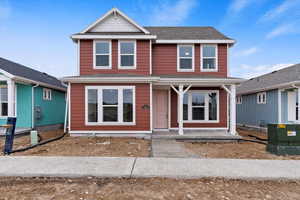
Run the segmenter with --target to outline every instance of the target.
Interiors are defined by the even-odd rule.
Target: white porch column
[[[14,92],[15,91],[14,88],[15,84],[14,81],[10,80],[7,80],[7,84],[8,100],[8,117],[12,117],[15,116],[14,109],[14,95],[15,97]]]
[[[178,130],[179,135],[183,135],[184,134],[183,129],[183,96],[184,98],[183,86],[181,83],[179,86],[179,94],[178,92],[179,98],[179,113],[178,111],[179,119],[179,132]]]
[[[232,84],[234,85],[230,85],[230,134],[232,135],[236,135],[236,85]]]

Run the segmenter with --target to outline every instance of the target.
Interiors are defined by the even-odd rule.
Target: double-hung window
[[[119,41],[119,68],[122,69],[135,69],[136,67],[136,41]]]
[[[217,52],[217,45],[201,45],[202,47],[201,51],[202,53],[201,59],[202,57],[201,66],[201,70],[204,71],[217,71],[218,69]]]
[[[194,45],[178,45],[177,48],[177,53],[178,57],[177,62],[177,71],[185,72],[186,71],[194,71]]]
[[[183,120],[186,122],[218,122],[219,118],[219,92],[217,91],[201,91],[195,90],[193,91],[189,91],[184,95],[183,104]]]
[[[111,69],[111,41],[94,41],[94,68],[99,69]]]
[[[51,89],[43,88],[43,100],[51,100],[52,98],[52,93]]]
[[[266,104],[267,100],[266,92],[260,92],[262,93],[257,93],[257,104]]]
[[[129,125],[134,125],[135,121],[135,86],[86,86],[86,121],[88,125],[95,125],[99,124],[108,125],[116,125],[120,124]]]
[[[8,114],[8,91],[7,86],[3,85],[1,85],[0,88],[0,105],[1,103],[0,110],[0,116],[7,116]]]

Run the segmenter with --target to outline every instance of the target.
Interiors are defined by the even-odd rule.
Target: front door
[[[153,93],[153,105],[154,111],[153,115],[154,129],[164,129],[168,128],[168,90],[154,90]]]

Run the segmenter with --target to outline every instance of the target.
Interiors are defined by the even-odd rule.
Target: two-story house
[[[236,85],[243,80],[236,78],[228,77],[228,50],[234,45],[235,41],[227,37],[211,27],[142,27],[116,8],[114,8],[79,33],[72,35],[72,40],[78,45],[78,76],[65,77],[64,81],[68,82],[69,114],[69,131],[71,135],[96,134],[124,134],[137,136],[151,133],[155,130],[177,130],[181,136],[185,129],[198,130],[223,130],[233,135],[236,135],[236,108],[235,103]]]

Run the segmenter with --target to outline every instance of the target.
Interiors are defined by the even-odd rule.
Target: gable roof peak
[[[107,12],[99,18],[97,20],[82,31],[79,33],[83,34],[89,31],[96,26],[101,22],[103,21],[109,16],[113,14],[115,16],[119,15],[136,28],[140,30],[142,32],[146,34],[147,34],[151,33],[143,27],[139,25],[133,20],[130,18],[125,14],[118,9],[119,8],[113,7],[112,9]]]

